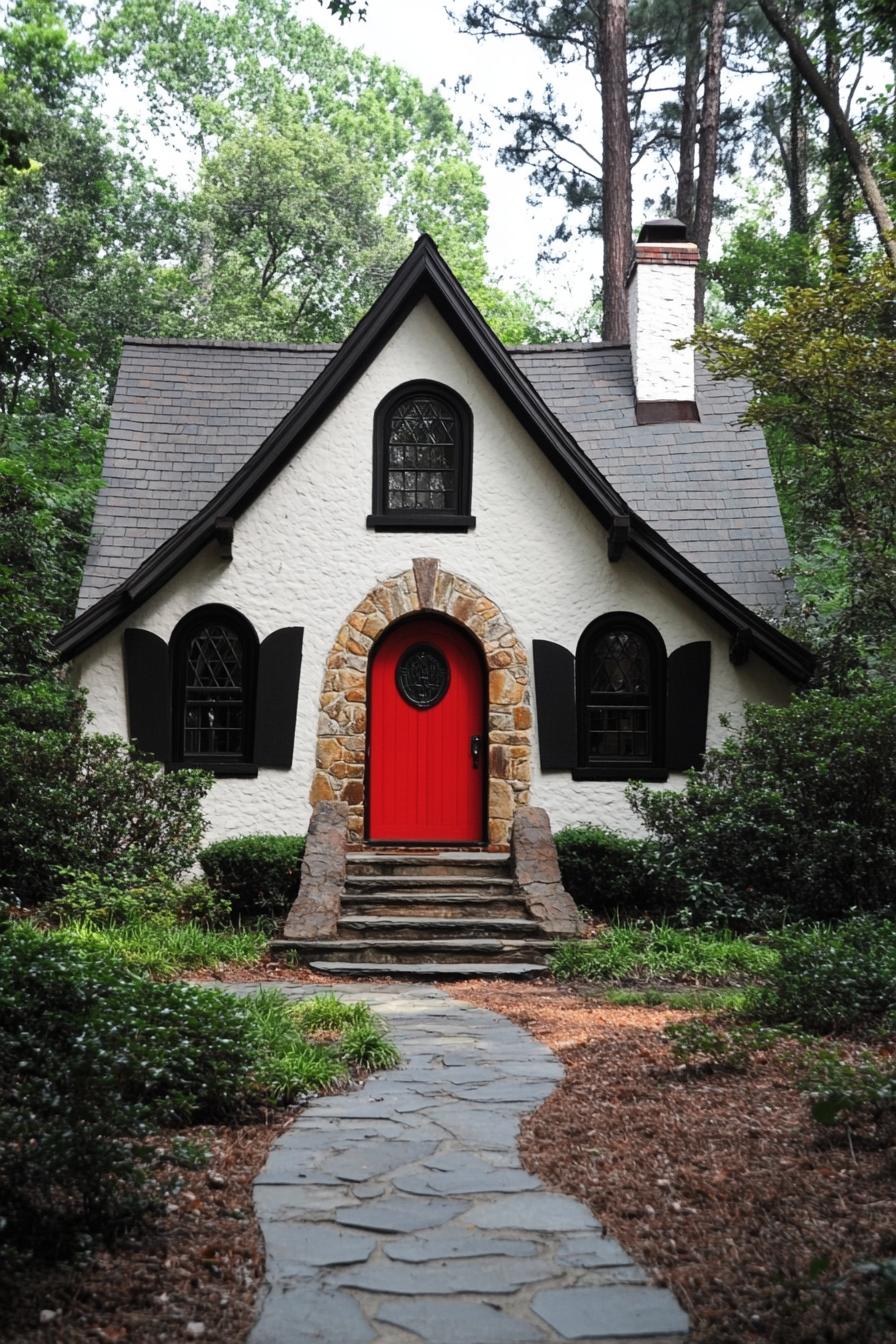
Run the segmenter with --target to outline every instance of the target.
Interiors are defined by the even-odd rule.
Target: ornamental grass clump
[[[646,926],[621,924],[603,928],[590,940],[561,942],[555,948],[549,961],[551,972],[560,979],[580,978],[600,981],[673,982],[697,984],[745,983],[765,974],[776,959],[777,953],[765,943],[737,936],[725,930],[681,929],[665,924]]]

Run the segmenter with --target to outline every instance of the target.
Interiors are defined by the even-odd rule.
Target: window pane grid
[[[585,748],[587,760],[595,764],[617,761],[651,762],[653,753],[652,680],[651,656],[647,641],[634,630],[619,628],[602,632],[588,650],[585,716]]]
[[[587,721],[588,757],[592,760],[601,761],[615,759],[650,760],[650,711],[648,706],[589,706]]]
[[[456,445],[456,418],[449,406],[435,398],[417,397],[401,403],[390,418],[386,457],[387,472],[386,505],[388,511],[454,512],[457,508]]]
[[[244,725],[244,665],[242,641],[234,631],[221,624],[211,624],[198,632],[191,641],[187,656],[184,704],[184,756],[242,756],[245,748]]]

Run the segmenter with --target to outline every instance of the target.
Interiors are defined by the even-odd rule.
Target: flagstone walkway
[[[403,1056],[402,1068],[375,1076],[357,1091],[312,1101],[274,1145],[255,1185],[255,1201],[266,1245],[267,1282],[262,1307],[248,1344],[520,1344],[567,1340],[616,1344],[630,1340],[682,1344],[688,1320],[669,1291],[658,1288],[602,1230],[583,1202],[547,1190],[520,1165],[516,1142],[520,1118],[548,1097],[564,1071],[552,1052],[510,1021],[421,984],[384,988],[358,984],[333,986],[342,999],[365,999],[383,1019]],[[320,992],[319,986],[283,985],[295,1000]],[[250,993],[256,986],[240,985],[235,992]]]

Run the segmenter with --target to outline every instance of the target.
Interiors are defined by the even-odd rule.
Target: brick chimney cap
[[[687,230],[685,224],[674,218],[659,218],[646,221],[641,228],[638,237],[638,243],[651,242],[659,243],[682,242],[687,241]]]

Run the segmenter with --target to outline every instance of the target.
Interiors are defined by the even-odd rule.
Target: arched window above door
[[[374,422],[373,506],[367,525],[378,530],[410,530],[449,531],[466,530],[476,524],[470,513],[471,483],[472,418],[468,406],[452,390],[440,384],[420,381],[402,385],[389,394],[377,409]]]

